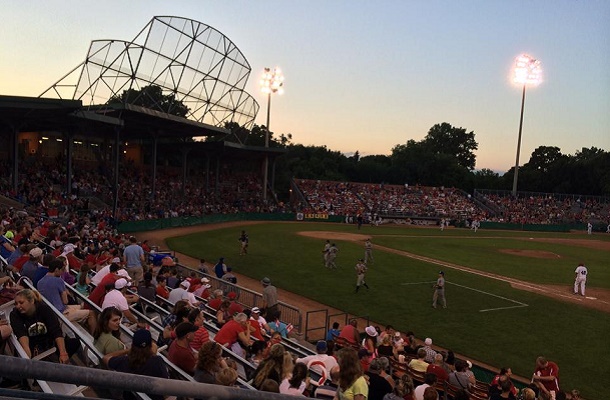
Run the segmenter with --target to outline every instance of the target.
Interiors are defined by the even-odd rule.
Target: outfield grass
[[[392,324],[401,331],[413,330],[418,337],[432,337],[436,344],[498,367],[509,366],[519,375],[531,376],[536,356],[543,354],[560,365],[561,386],[566,389],[579,388],[587,399],[604,398],[606,389],[601,380],[590,376],[610,376],[610,368],[606,362],[610,355],[607,337],[610,319],[605,313],[512,288],[507,283],[455,270],[446,269],[448,309],[431,309],[432,283],[437,278],[438,266],[391,253],[374,250],[375,263],[369,269],[366,280],[372,290],[354,293],[355,277],[354,266],[357,259],[363,257],[363,243],[336,241],[340,251],[337,261],[339,269],[331,271],[322,266],[322,251],[324,240],[296,235],[297,231],[333,231],[373,235],[373,243],[536,283],[571,284],[577,262],[583,260],[588,264],[591,277],[588,286],[608,287],[610,272],[605,265],[609,253],[577,247],[529,241],[529,237],[575,237],[563,234],[507,232],[479,230],[477,239],[459,239],[455,236],[474,236],[474,231],[452,229],[447,230],[395,227],[367,227],[358,232],[353,226],[336,224],[292,223],[270,223],[245,227],[250,237],[249,256],[239,257],[238,237],[242,227],[208,231],[167,240],[172,249],[196,257],[213,261],[222,256],[236,272],[258,279],[268,275],[277,286],[356,315],[366,316],[380,324]],[[559,254],[562,258],[546,260],[500,254],[497,249],[543,250]]]

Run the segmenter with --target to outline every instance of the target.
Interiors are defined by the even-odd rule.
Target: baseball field
[[[220,256],[236,272],[255,279],[269,276],[277,287],[358,316],[367,316],[378,325],[390,324],[402,332],[412,330],[418,338],[431,337],[435,344],[496,367],[510,366],[516,375],[531,377],[537,355],[543,355],[560,366],[560,386],[565,390],[576,388],[588,399],[605,399],[607,389],[602,378],[610,375],[608,335],[610,331],[610,267],[608,263],[610,252],[610,235],[569,234],[455,229],[421,228],[398,226],[364,227],[359,231],[353,225],[323,223],[255,223],[250,225],[213,228],[183,236],[167,238],[166,243],[174,251],[215,262]],[[354,267],[358,259],[364,257],[365,238],[372,238],[374,262],[370,265],[365,279],[370,288],[354,293],[356,278]],[[448,309],[431,308],[432,286],[440,270],[445,272]],[[586,297],[572,295],[574,270],[581,260],[589,268]],[[326,238],[337,244],[339,251],[336,271],[323,267],[322,252]],[[250,237],[249,254],[240,258],[238,238],[242,228]]]

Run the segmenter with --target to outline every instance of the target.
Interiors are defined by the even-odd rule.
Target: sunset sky
[[[595,146],[610,152],[610,1],[555,0],[367,1],[362,0],[254,1],[114,1],[77,1],[36,0],[25,2],[3,2],[0,32],[0,95],[38,96],[84,59],[91,39],[132,39],[153,16],[170,15],[193,19],[216,28],[234,42],[253,67],[248,90],[262,106],[256,123],[265,125],[266,99],[259,89],[259,77],[264,67],[280,66],[285,73],[285,95],[272,97],[271,131],[293,135],[293,143],[320,145],[346,153],[389,154],[395,145],[422,139],[433,124],[444,122],[475,132],[478,145],[476,169],[489,168],[502,173],[514,165],[522,89],[511,84],[510,73],[516,56],[524,52],[541,61],[545,79],[539,87],[527,89],[521,162],[525,163],[536,146],[558,146],[564,154],[573,154],[583,147]]]

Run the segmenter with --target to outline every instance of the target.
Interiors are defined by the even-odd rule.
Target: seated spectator
[[[358,361],[358,353],[351,347],[342,348],[337,354],[339,367],[339,387],[337,393],[340,399],[352,397],[355,400],[366,400],[368,397],[368,386]]]
[[[5,229],[4,225],[0,224],[0,256],[1,256],[6,259],[9,259],[14,251],[16,250],[11,240],[7,239],[4,235],[5,235]]]
[[[157,284],[155,289],[156,291],[156,296],[158,296],[164,299],[168,299],[169,297],[169,291],[167,288],[166,283],[166,279],[163,275],[159,275],[158,277],[157,275]],[[166,304],[160,301],[162,300],[156,301],[157,303],[158,304],[162,305]]]
[[[264,392],[279,393],[280,393],[279,389],[279,385],[275,380],[269,379],[265,379],[261,386],[259,390]]]
[[[190,345],[194,338],[194,334],[198,329],[196,326],[189,322],[181,322],[175,329],[176,339],[171,344],[168,351],[168,359],[177,366],[187,373],[193,375],[196,364],[196,359]]]
[[[29,253],[29,260],[23,264],[20,272],[21,276],[24,276],[30,279],[31,282],[34,283],[36,272],[40,266],[42,268],[41,260],[42,262],[43,250],[35,246]],[[41,277],[45,275],[42,273]]]
[[[120,355],[127,354],[128,350],[125,345],[120,339],[120,323],[123,315],[122,312],[115,307],[108,307],[101,312],[99,316],[96,328],[93,334],[94,342],[95,347],[104,355],[111,353],[115,353],[114,355]]]
[[[357,319],[352,319],[348,325],[344,326],[340,333],[338,337],[345,340],[350,344],[354,346],[358,346],[360,341],[360,334],[357,328]]]
[[[429,364],[424,360],[427,354],[425,349],[424,348],[420,348],[417,352],[417,358],[412,359],[409,363],[408,366],[416,371],[421,372],[426,372]]]
[[[507,400],[505,399],[515,400],[516,396],[511,392],[512,384],[506,375],[504,375],[499,378],[498,383],[499,388],[500,386],[500,391],[494,391],[489,398],[491,400]]]
[[[367,372],[371,362],[372,356],[368,351],[367,349],[361,348],[357,353],[359,359],[360,367],[363,373]]]
[[[264,359],[254,373],[254,377],[252,383],[253,386],[259,390],[263,390],[264,381],[271,380],[278,384],[278,393],[279,391],[279,385],[285,376],[284,365],[284,356],[286,352],[284,346],[278,343],[272,346],[270,350],[269,355],[265,360]]]
[[[197,360],[197,362],[194,374],[194,379],[198,382],[212,384],[217,383],[216,376],[222,369],[227,368],[226,360],[222,356],[222,347],[217,343],[213,341],[210,341],[203,344],[199,350]]]
[[[383,369],[380,359],[377,358],[372,361],[371,362],[367,372],[364,374],[368,376],[369,388],[369,392],[367,400],[382,400],[385,395],[392,392],[393,388],[389,381],[380,375]]]
[[[431,347],[432,343],[432,339],[430,338],[426,338],[424,342],[424,348],[426,352],[426,356],[424,360],[428,363],[433,363],[434,361],[434,357],[435,357],[437,353]]]
[[[142,298],[146,299],[154,303],[156,300],[156,285],[152,284],[153,276],[151,272],[146,272],[143,276],[143,281],[138,285],[137,289],[138,295]]]
[[[239,313],[226,323],[223,326],[216,334],[214,340],[220,344],[230,349],[234,352],[242,357],[245,357],[245,353],[244,348],[249,347],[252,343],[250,337],[250,326],[247,322],[247,316],[243,313]]]
[[[511,375],[512,375],[512,371],[510,367],[503,367],[500,369],[500,373],[493,378],[489,385],[489,393],[490,397],[494,392],[501,392],[501,389],[499,385],[499,381],[501,376],[506,376],[512,385],[511,392],[515,397],[517,394],[517,389],[514,385],[510,379]]]
[[[194,337],[189,346],[194,350],[198,352],[202,345],[210,340],[209,333],[205,327],[203,326],[205,319],[202,311],[198,309],[192,309],[188,315],[188,321],[194,325],[198,328],[194,335]]]
[[[449,375],[448,383],[453,386],[464,389],[470,391],[472,385],[466,372],[467,366],[466,362],[458,359],[455,363],[455,371]]]
[[[316,350],[317,354],[295,359],[297,363],[303,363],[311,368],[315,372],[319,374],[324,376],[328,376],[332,368],[339,366],[335,358],[326,354],[328,349],[326,341],[321,340],[316,343]],[[323,371],[321,370],[321,366],[326,370]],[[313,362],[317,362],[316,365],[312,365]],[[318,365],[323,362],[323,366]]]
[[[52,359],[61,363],[68,364],[71,356],[78,350],[79,342],[70,342],[70,347],[66,346],[63,333],[58,319],[53,310],[42,301],[40,294],[36,291],[29,289],[23,289],[16,294],[15,299],[15,306],[10,315],[10,322],[12,330],[28,357],[32,358],[56,346],[56,351]]]
[[[429,400],[425,398],[425,392],[428,388],[432,388],[434,391],[436,393],[434,386],[437,382],[436,375],[430,373],[426,373],[424,377],[424,383],[418,386],[414,389],[413,396],[415,400]],[[438,394],[435,394],[434,399],[436,399]]]
[[[276,319],[276,320],[268,322],[268,325],[271,331],[272,332],[276,332],[280,334],[282,338],[286,339],[290,337],[290,332],[291,332],[293,328],[292,324],[287,324],[283,322],[278,319]]]
[[[294,365],[291,376],[283,379],[279,386],[280,393],[290,395],[305,397],[304,393],[309,383],[308,370],[307,366],[303,363],[298,362]]]
[[[168,301],[173,304],[180,300],[187,300],[192,307],[199,307],[199,300],[198,302],[193,294],[187,291],[190,287],[190,283],[185,280],[180,283],[180,287],[172,290],[169,295]]]
[[[414,400],[414,385],[411,376],[408,374],[403,374],[396,382],[396,384],[392,392],[387,394],[383,398],[383,400]]]
[[[267,323],[266,319],[260,315],[261,313],[260,309],[257,307],[253,307],[250,312],[250,316],[249,320],[252,321],[256,321],[258,327],[259,333],[261,337],[265,334],[271,332],[271,329]],[[255,324],[252,325],[255,326]]]
[[[339,367],[338,365],[330,370],[330,379],[326,383],[315,388],[314,398],[328,400],[333,400],[337,394],[338,384],[340,377]]]
[[[219,373],[216,374],[216,380],[219,385],[231,387],[235,387],[238,379],[238,374],[235,368],[227,367],[222,369]]]
[[[392,343],[392,336],[386,334],[381,340],[381,344],[378,346],[377,351],[379,356],[382,357],[386,357],[390,358],[395,356],[394,354],[394,350],[395,350],[394,346]]]
[[[105,296],[101,308],[104,309],[110,307],[115,307],[122,312],[124,317],[125,317],[133,324],[137,324],[138,320],[136,316],[132,313],[129,307],[129,302],[126,296],[127,290],[130,284],[126,279],[122,278],[116,281],[114,285],[114,289],[110,290]]]
[[[224,300],[224,294],[222,290],[221,289],[218,289],[214,290],[208,301],[208,306],[212,309],[216,311],[220,308],[220,306]]]
[[[437,400],[439,399],[439,395],[436,389],[432,386],[425,388],[423,395],[423,400]]]
[[[108,264],[103,267],[95,274],[91,280],[91,283],[96,286],[98,286],[101,282],[104,277],[111,272],[111,268],[112,264],[115,264],[120,267],[121,263],[120,257],[116,257],[111,260],[111,263]],[[116,268],[116,270],[117,270],[121,268]]]
[[[85,296],[89,296],[89,287],[91,280],[88,274],[91,268],[87,265],[83,265],[77,275],[76,279],[76,283],[74,287],[78,292]]]
[[[85,310],[79,305],[68,305],[68,291],[65,283],[60,277],[63,266],[61,259],[55,259],[50,262],[47,274],[38,283],[38,289],[41,295],[45,298],[70,321],[75,322],[81,322],[88,321],[89,329],[90,333],[93,333],[97,324],[96,317],[92,310]]]
[[[114,356],[111,354],[106,355],[103,360],[104,364],[110,369],[115,371],[148,376],[169,379],[169,374],[165,363],[161,357],[155,354],[157,349],[155,344],[153,343],[150,331],[144,329],[140,329],[135,332],[133,336],[132,345],[129,351],[126,355],[118,356]],[[152,394],[148,396],[154,400],[163,400],[165,396]],[[133,398],[130,393],[123,393],[124,399]]]
[[[428,365],[426,372],[435,374],[437,377],[437,381],[444,382],[448,380],[449,376],[448,372],[443,368],[444,362],[442,354],[438,353],[434,357],[434,362]]]
[[[231,314],[229,310],[231,302],[227,300],[224,300],[217,311],[216,316],[216,325],[220,328],[227,322],[231,319],[233,314]]]
[[[340,331],[339,329],[340,325],[338,322],[334,322],[332,326],[328,331],[326,335],[326,342],[333,341],[340,335]]]
[[[249,360],[256,369],[260,364],[264,358],[264,351],[266,347],[266,343],[263,341],[258,341],[258,340],[253,342],[252,346],[250,348],[250,352],[251,356],[250,356]]]

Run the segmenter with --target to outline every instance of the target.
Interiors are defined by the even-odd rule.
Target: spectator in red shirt
[[[449,377],[447,371],[443,367],[444,362],[442,354],[438,353],[434,356],[433,364],[432,362],[427,368],[426,372],[436,374],[438,382],[442,382],[447,381]]]
[[[190,347],[190,343],[193,341],[195,332],[199,329],[193,324],[189,322],[182,322],[176,326],[175,330],[176,338],[171,344],[168,351],[168,359],[173,363],[186,372],[192,375],[194,372],[197,361],[195,354]]]
[[[239,313],[230,320],[225,323],[217,333],[214,339],[217,343],[229,348],[239,355],[245,358],[245,352],[242,347],[249,347],[252,343],[250,338],[251,328],[247,322],[248,318],[244,313]]]
[[[161,297],[165,299],[168,299],[169,295],[169,290],[167,289],[166,282],[166,278],[162,275],[158,275],[157,278],[156,295]]]
[[[548,394],[550,394],[553,399],[554,397],[553,393],[559,392],[558,377],[559,368],[555,362],[548,361],[545,357],[541,356],[536,359],[536,369],[532,378],[532,381],[543,391]]]

